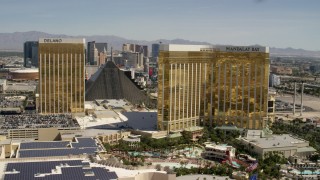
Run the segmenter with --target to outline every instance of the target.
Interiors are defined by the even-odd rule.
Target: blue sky
[[[84,0],[0,0],[0,21],[1,25],[0,32],[20,32],[33,30],[56,34],[79,35],[115,35],[130,39],[143,40],[172,39],[179,38],[197,41],[205,41],[214,44],[246,45],[259,44],[272,47],[286,47],[301,48],[311,50],[320,50],[320,0],[197,0]]]

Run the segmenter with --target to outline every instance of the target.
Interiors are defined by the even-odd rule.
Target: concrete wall
[[[130,177],[118,178],[118,180],[176,180],[176,175],[174,174],[168,174],[156,172],[149,172],[145,173],[139,174],[134,177]]]
[[[50,141],[61,140],[61,136],[60,133],[57,128],[39,128],[38,131],[39,135],[38,136],[38,140],[41,141]]]
[[[296,151],[296,147],[284,147],[280,148],[273,148],[263,149],[263,155],[269,152],[273,152],[277,151],[278,152],[283,153],[283,154],[285,158],[289,158],[289,157],[294,155],[295,154],[297,150]]]
[[[13,144],[12,143],[3,145],[4,147],[4,153],[6,158],[12,157],[11,156],[12,154],[16,152],[19,146],[19,144],[15,144],[15,143]]]
[[[100,135],[98,138],[104,143],[115,144],[117,144],[120,139],[127,138],[131,133],[128,131],[120,132],[122,131],[118,132],[117,132],[113,134],[104,135]]]
[[[152,133],[144,131],[136,130],[131,130],[132,134],[135,134],[145,136],[152,138],[157,138],[155,139],[162,138],[163,138],[167,136],[167,131],[160,131]]]
[[[285,147],[278,147],[266,148],[262,148],[254,144],[252,144],[247,141],[246,141],[242,139],[241,142],[243,144],[251,151],[257,154],[262,157],[264,157],[264,153],[265,154],[269,152],[275,152],[275,151],[283,153],[286,158],[295,154],[297,150],[297,147],[293,146]],[[251,145],[249,147],[248,143],[249,144]],[[250,147],[253,146],[253,148]]]

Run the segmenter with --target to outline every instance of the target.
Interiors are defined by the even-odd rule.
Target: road
[[[303,103],[304,107],[307,107],[312,108],[312,111],[307,112],[303,112],[303,116],[300,116],[300,110],[296,110],[296,113],[294,117],[292,113],[284,112],[286,113],[276,113],[279,117],[288,115],[290,116],[289,119],[300,118],[320,117],[320,98],[318,97],[308,95],[304,95],[303,98]],[[281,94],[276,97],[277,100],[281,100],[281,101],[289,103],[293,103],[293,95],[287,94]],[[301,97],[302,96],[298,95],[296,97],[296,104],[300,105],[301,101]],[[284,119],[286,119],[285,117]]]

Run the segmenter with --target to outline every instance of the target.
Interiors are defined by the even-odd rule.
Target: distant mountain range
[[[35,41],[41,38],[46,38],[44,37],[53,38],[85,38],[87,42],[90,41],[102,42],[106,42],[116,50],[122,50],[122,44],[126,43],[130,43],[141,44],[151,46],[151,44],[161,42],[165,44],[193,44],[208,45],[211,43],[205,42],[192,41],[181,39],[174,39],[172,40],[160,39],[152,41],[138,40],[132,40],[116,36],[108,35],[79,36],[72,36],[61,34],[50,34],[42,32],[34,31],[30,31],[28,32],[1,33],[0,34],[0,51],[23,51],[23,43],[26,41]],[[271,47],[270,52],[271,56],[299,56],[316,57],[320,57],[320,51],[311,51],[302,49],[284,48],[279,48]]]

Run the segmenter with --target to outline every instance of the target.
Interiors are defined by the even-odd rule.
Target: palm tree
[[[195,157],[197,158],[199,153],[198,151],[193,152],[195,153]]]
[[[160,171],[162,167],[161,166],[160,164],[156,164],[155,168],[156,168],[157,171]]]

